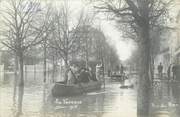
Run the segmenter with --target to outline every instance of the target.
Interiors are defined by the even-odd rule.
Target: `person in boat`
[[[86,68],[82,68],[79,76],[79,81],[83,83],[88,83],[90,80],[90,75],[87,71]]]
[[[96,77],[97,81],[105,82],[103,81],[105,81],[104,78],[104,66],[100,61],[100,63],[96,65]]]
[[[101,71],[101,64],[97,64],[96,67],[96,78],[99,82],[100,79]]]
[[[90,80],[95,81],[97,81],[95,73],[92,71],[92,68],[88,68],[90,69],[88,70],[90,75]]]
[[[67,84],[70,85],[75,84],[76,80],[75,76],[76,78],[75,72],[76,74],[77,68],[73,65],[71,66],[70,67],[70,68],[68,72],[68,77]]]
[[[75,84],[76,84],[81,81],[80,80],[79,78],[81,69],[78,65],[75,65],[75,73],[74,71],[75,79]]]
[[[92,67],[88,67],[86,70],[86,73],[89,79],[89,81],[97,81],[96,77],[91,68]]]

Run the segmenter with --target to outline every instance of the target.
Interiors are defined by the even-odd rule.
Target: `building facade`
[[[172,20],[169,24],[169,27],[171,27],[171,38],[169,40],[169,45],[170,61],[171,63],[180,64],[180,0],[175,0],[175,4],[173,8],[172,6],[171,13]]]
[[[169,8],[170,10],[170,20],[168,22],[168,26],[163,30],[165,30],[160,38],[160,48],[159,53],[155,58],[155,67],[156,69],[158,65],[160,62],[162,63],[164,68],[163,71],[165,73],[166,73],[169,66],[169,65],[174,63],[176,64],[180,64],[180,0],[175,0],[174,4]],[[155,70],[157,73],[157,69]]]

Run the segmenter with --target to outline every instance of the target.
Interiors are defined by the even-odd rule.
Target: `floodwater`
[[[121,89],[119,88],[121,84],[118,82],[112,82],[108,80],[106,84],[105,89],[103,88],[99,91],[89,93],[79,96],[65,98],[61,98],[55,99],[50,95],[49,94],[49,90],[44,90],[43,86],[39,85],[30,85],[26,86],[24,90],[23,105],[23,112],[22,117],[136,117],[136,107],[137,109],[136,102],[136,88],[130,89]],[[11,85],[5,84],[0,86],[0,117],[11,117],[15,116],[17,105],[18,104],[13,104],[12,93],[13,95],[13,86]],[[127,84],[134,81],[133,77],[131,80],[125,81],[125,84]]]
[[[99,91],[89,93],[79,96],[64,98],[59,98],[55,99],[50,95],[50,91],[48,87],[43,87],[42,83],[33,83],[32,81],[28,84],[28,80],[24,89],[23,104],[23,112],[21,117],[137,117],[137,89],[135,84],[135,88],[121,89],[120,87],[122,84],[118,82],[113,82],[107,79],[105,89],[103,88]],[[169,115],[166,117],[179,117],[180,113],[180,88],[179,83],[169,83],[166,81],[162,81],[158,80],[154,85],[152,95],[151,112],[160,112],[165,115]],[[17,110],[17,103],[13,102],[13,87],[12,83],[8,83],[4,84],[1,83],[0,88],[0,117],[15,117]],[[132,76],[130,79],[125,81],[125,84],[132,84],[130,83],[136,84],[136,78]],[[17,98],[16,101],[17,102]]]
[[[152,105],[152,111],[155,112],[159,111],[160,112],[165,114],[163,115],[169,115],[166,117],[179,117],[180,115],[180,82],[169,82],[166,80],[156,80],[158,81],[154,82],[153,93],[152,98],[152,102],[151,107]]]

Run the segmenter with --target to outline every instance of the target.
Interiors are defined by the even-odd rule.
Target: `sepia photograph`
[[[0,0],[0,117],[180,117],[180,0]]]

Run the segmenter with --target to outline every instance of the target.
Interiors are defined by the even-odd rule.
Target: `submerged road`
[[[123,84],[118,82],[113,82],[107,79],[106,82],[106,88],[99,91],[89,93],[79,96],[64,98],[59,98],[55,99],[48,95],[48,91],[44,89],[42,85],[29,85],[25,87],[24,95],[23,100],[23,113],[20,117],[137,117],[137,90],[136,86],[132,88],[119,88]],[[180,113],[180,85],[176,83],[177,84],[170,84],[166,82],[160,81],[154,85],[152,99],[151,109],[153,112],[162,113],[170,116],[171,117],[179,117]],[[13,85],[5,84],[0,84],[0,117],[15,117],[15,113],[17,108],[17,103],[13,103]],[[131,77],[128,81],[127,79],[124,84],[128,85],[129,84],[136,84],[136,78]]]
[[[25,87],[23,105],[23,112],[22,117],[136,117],[136,107],[137,109],[136,102],[136,88],[122,89],[120,88],[121,84],[118,82],[112,82],[108,80],[106,83],[106,87],[104,90],[103,88],[99,91],[89,93],[79,96],[66,98],[62,98],[54,99],[47,95],[49,94],[43,94],[43,87],[35,85],[31,86]],[[15,111],[16,103],[13,107],[12,93],[13,95],[13,87],[8,85],[1,85],[0,90],[0,117],[12,117],[15,115]],[[124,84],[130,84],[128,83],[134,82],[132,77],[132,79],[124,82],[126,83]]]

